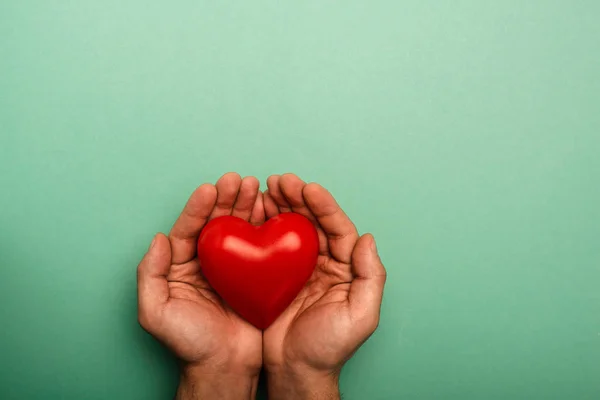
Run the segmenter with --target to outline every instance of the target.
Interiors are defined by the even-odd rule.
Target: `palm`
[[[366,280],[356,281],[357,266],[353,259],[358,247],[364,247],[364,240],[358,236],[356,229],[328,192],[318,185],[307,185],[294,175],[269,177],[269,188],[265,196],[265,211],[269,218],[280,212],[294,211],[303,214],[314,222],[320,236],[320,255],[313,275],[288,309],[265,331],[263,339],[265,364],[278,365],[292,362],[323,370],[337,369],[366,338],[374,327],[370,324],[363,323],[364,312],[357,303]],[[359,241],[363,241],[362,245],[358,245]]]
[[[196,254],[196,245],[200,232],[208,220],[224,215],[233,215],[245,219],[254,224],[264,223],[264,210],[258,181],[253,177],[241,179],[237,174],[230,173],[223,176],[215,185],[203,185],[194,192],[172,229],[168,238],[163,235],[157,235],[152,247],[138,268],[139,319],[142,326],[166,345],[184,362],[211,365],[218,369],[234,362],[244,369],[259,370],[262,360],[262,347],[261,332],[243,320],[229,308],[215,292],[204,278]]]
[[[347,303],[351,279],[350,266],[337,261],[328,254],[327,246],[322,247],[318,262],[314,272],[308,283],[280,318],[265,332],[264,341],[266,362],[279,362],[289,359],[298,360],[314,368],[325,369],[335,367],[336,361],[346,349],[339,344],[346,342],[342,338],[348,334],[347,326],[350,321],[347,307]],[[323,359],[323,349],[329,349],[329,359]],[[305,332],[312,332],[308,336]]]
[[[188,263],[181,265],[173,265],[168,277],[169,299],[164,311],[164,316],[166,323],[173,331],[173,335],[167,335],[178,338],[170,346],[177,355],[182,359],[189,362],[224,360],[230,354],[239,354],[242,359],[261,360],[261,332],[242,319],[225,304],[201,275],[197,257]],[[228,338],[227,342],[223,343],[222,337]]]

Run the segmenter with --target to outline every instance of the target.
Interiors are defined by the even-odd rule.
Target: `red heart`
[[[202,272],[209,283],[228,305],[240,315],[259,329],[266,329],[292,302],[311,275],[315,267],[319,250],[319,241],[317,231],[309,219],[297,213],[282,213],[258,227],[253,226],[241,218],[230,216],[224,216],[213,219],[203,228],[198,240],[198,255]]]

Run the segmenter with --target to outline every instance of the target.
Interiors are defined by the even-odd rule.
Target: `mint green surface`
[[[175,360],[137,326],[135,268],[155,232],[168,230],[194,188],[231,170],[265,179],[269,174],[291,171],[329,188],[363,232],[373,231],[389,273],[380,329],[345,367],[340,384],[346,399],[600,399],[600,3],[596,1],[250,1],[240,2],[176,1],[0,1],[0,399],[168,399],[178,382]]]

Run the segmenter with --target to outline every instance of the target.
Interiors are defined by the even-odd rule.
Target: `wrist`
[[[282,367],[278,368],[267,368],[266,370],[268,391],[270,400],[278,400],[282,399],[291,400],[336,400],[340,399],[339,386],[339,371],[322,371],[301,367]]]
[[[255,399],[258,381],[258,371],[255,373],[251,371],[241,370],[225,370],[189,364],[182,366],[180,373],[180,379],[175,400],[182,400],[211,399],[235,400],[248,399]]]

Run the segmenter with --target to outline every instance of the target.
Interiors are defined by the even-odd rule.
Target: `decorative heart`
[[[240,218],[229,216],[222,216],[209,221],[200,234],[198,241],[198,255],[203,275],[214,289],[233,310],[259,329],[266,329],[289,305],[295,298],[311,275],[315,267],[319,250],[319,241],[317,232],[310,220],[298,213],[281,213],[257,228]]]

